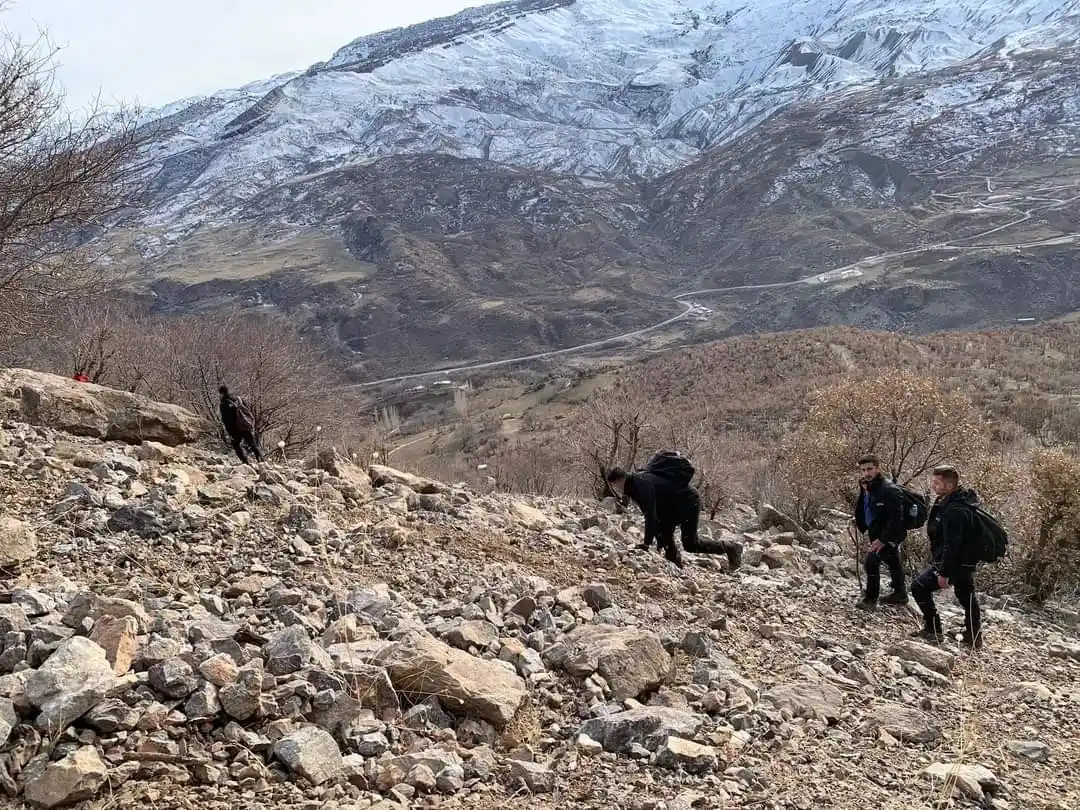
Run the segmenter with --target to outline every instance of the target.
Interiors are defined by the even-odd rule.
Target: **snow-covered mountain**
[[[1000,325],[1021,317],[1049,318],[1080,310],[1075,254],[1080,227],[1080,0],[518,0],[356,40],[309,69],[169,106],[145,125],[150,194],[145,206],[102,237],[115,264],[134,269],[165,311],[237,303],[282,310],[350,355],[361,374],[377,377],[559,349],[649,327],[678,313],[672,293],[781,282],[858,267],[858,281],[803,290],[701,299],[716,314],[692,333],[700,340],[747,331],[845,323],[915,330]]]
[[[882,79],[941,69],[995,47],[1030,49],[1076,37],[1080,0],[516,0],[358,39],[301,74],[285,75],[166,109],[152,125],[155,203],[147,223],[188,226],[228,221],[243,202],[268,189],[321,172],[389,156],[437,153],[601,180],[653,178],[688,164],[704,151],[742,135],[784,106]]]

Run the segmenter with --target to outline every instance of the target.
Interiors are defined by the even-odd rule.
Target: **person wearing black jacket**
[[[937,496],[928,516],[927,527],[932,563],[912,581],[911,593],[923,613],[924,627],[916,635],[931,642],[939,642],[943,637],[942,624],[934,602],[934,592],[951,587],[965,614],[965,627],[962,639],[967,646],[978,648],[982,646],[981,612],[976,596],[974,576],[979,559],[977,545],[974,541],[976,528],[973,507],[980,503],[976,492],[961,486],[959,472],[949,465],[933,469],[932,488]]]
[[[890,571],[892,592],[882,601],[886,604],[903,605],[907,603],[906,580],[900,556],[900,547],[906,536],[903,517],[903,502],[899,488],[885,478],[880,469],[880,461],[876,456],[868,455],[859,459],[860,491],[853,517],[860,532],[869,535],[871,544],[864,562],[867,581],[865,593],[856,606],[860,609],[871,611],[876,609],[880,594],[880,567],[883,562]]]
[[[227,386],[221,385],[219,389],[220,398],[219,409],[223,425],[231,440],[232,446],[238,457],[242,463],[249,463],[245,445],[249,448],[259,462],[263,462],[263,457],[254,434],[254,426],[246,405],[240,397],[230,392]]]
[[[682,545],[689,553],[726,554],[732,571],[741,565],[743,548],[741,544],[722,541],[703,541],[698,538],[698,526],[701,506],[699,493],[689,484],[667,478],[656,473],[644,472],[629,473],[617,466],[608,472],[606,479],[610,489],[619,497],[625,497],[635,502],[645,517],[645,538],[640,548],[648,550],[655,539],[658,549],[663,549],[668,560],[679,567],[683,567],[682,556],[675,540],[675,529],[679,528]]]

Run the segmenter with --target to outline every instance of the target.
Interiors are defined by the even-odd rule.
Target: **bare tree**
[[[87,251],[79,249],[127,204],[134,187],[138,146],[136,115],[131,111],[108,112],[98,105],[79,121],[64,110],[63,97],[55,85],[52,53],[41,43],[29,47],[12,38],[0,43],[0,340],[14,343],[36,334],[57,315],[67,301],[80,296],[100,281],[105,267],[89,260]]]
[[[631,470],[646,450],[647,436],[652,427],[647,401],[642,394],[643,388],[632,379],[619,379],[614,388],[593,394],[587,404],[584,421],[579,429],[573,429],[567,438],[588,478],[591,490],[596,497],[603,497],[608,491],[606,472],[616,465]]]

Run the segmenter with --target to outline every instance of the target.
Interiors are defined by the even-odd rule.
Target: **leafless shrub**
[[[107,111],[99,106],[79,121],[63,110],[63,97],[55,85],[52,53],[41,43],[30,47],[10,38],[0,42],[0,342],[6,350],[56,324],[58,315],[67,303],[101,286],[105,266],[93,261],[86,246],[87,238],[99,232],[111,216],[125,207],[135,189],[135,161],[139,144],[133,110]]]

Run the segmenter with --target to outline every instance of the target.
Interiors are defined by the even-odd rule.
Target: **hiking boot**
[[[932,629],[924,627],[911,635],[911,638],[920,640],[933,645],[939,645],[944,641],[944,637],[943,633],[935,631]]]
[[[666,557],[667,561],[672,564],[681,569],[684,568],[684,563],[681,555],[672,555],[668,554]]]
[[[983,634],[981,630],[973,637],[970,631],[965,630],[962,635],[961,644],[974,650],[978,650],[983,648]]]
[[[645,551],[649,551],[651,548],[651,542],[643,542],[634,547],[638,550]]]
[[[863,599],[856,603],[855,608],[865,612],[875,612],[877,609],[877,602]]]
[[[734,571],[741,567],[743,556],[743,545],[738,543],[730,543],[726,549],[726,553],[729,564],[729,571]]]
[[[900,606],[906,606],[908,602],[908,596],[904,593],[894,591],[881,600],[882,604]]]

